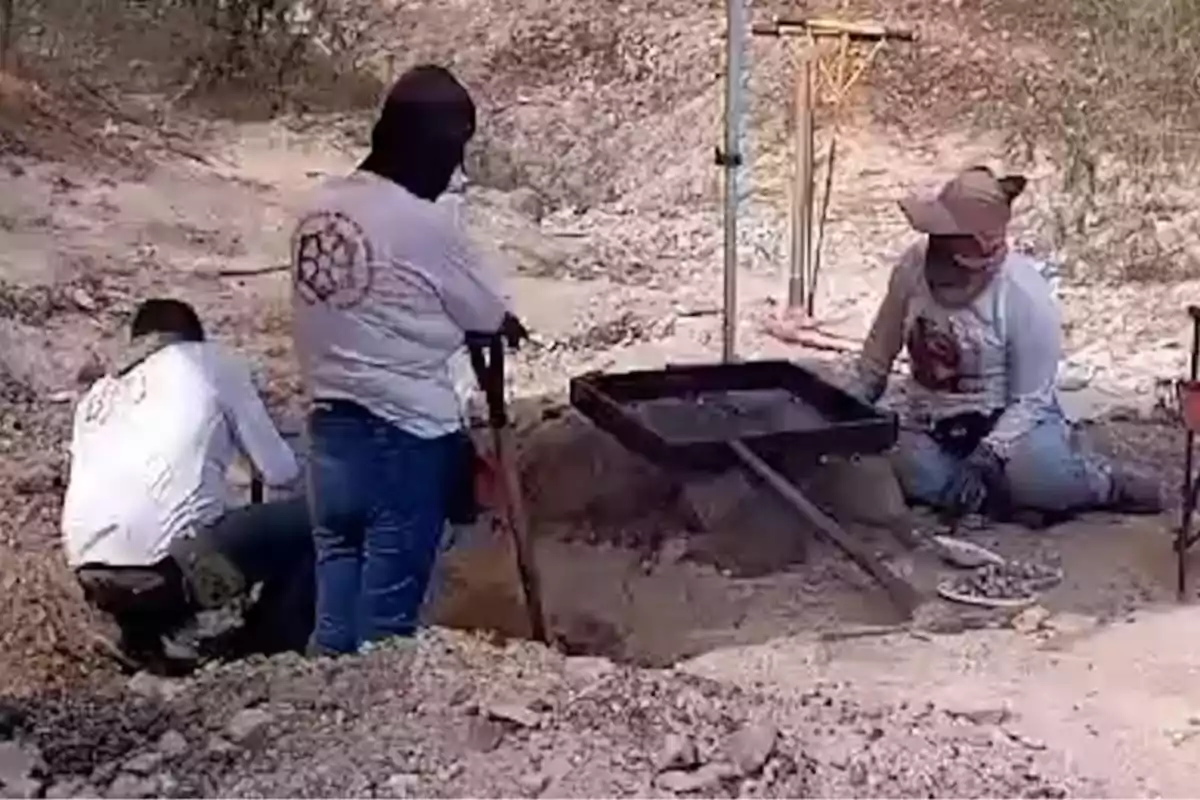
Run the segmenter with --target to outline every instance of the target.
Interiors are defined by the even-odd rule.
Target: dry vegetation
[[[1049,127],[1042,135],[1054,143],[1066,202],[1056,212],[1054,238],[1079,277],[1110,280],[1155,281],[1197,277],[1200,260],[1195,245],[1198,220],[1190,197],[1198,157],[1196,129],[1200,118],[1200,5],[1193,0],[1141,0],[1132,3],[1109,0],[1075,0],[1066,47],[1072,56],[1059,76],[1045,87],[1029,87],[1029,109]]]

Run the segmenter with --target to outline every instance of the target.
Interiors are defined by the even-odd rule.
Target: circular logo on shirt
[[[349,217],[337,212],[319,212],[303,219],[297,228],[293,241],[293,276],[296,289],[305,302],[311,305],[322,304],[340,308],[348,308],[357,305],[366,295],[370,287],[373,258],[370,244],[361,227]]]

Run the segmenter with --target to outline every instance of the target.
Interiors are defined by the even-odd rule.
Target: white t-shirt
[[[324,184],[316,193],[297,226],[292,240],[294,331],[296,349],[307,392],[312,399],[342,399],[356,402],[376,415],[419,437],[433,438],[461,429],[461,408],[450,366],[451,357],[462,348],[464,331],[497,331],[508,306],[484,271],[480,260],[448,207],[418,198],[397,184],[370,173],[360,171]]]
[[[165,346],[123,375],[102,377],[81,399],[74,416],[69,483],[63,509],[62,529],[68,563],[74,567],[90,562],[114,566],[147,566],[162,559],[175,538],[218,519],[236,502],[226,473],[239,451],[249,459],[268,486],[284,486],[299,477],[296,456],[276,430],[244,364],[210,343],[178,343]]]

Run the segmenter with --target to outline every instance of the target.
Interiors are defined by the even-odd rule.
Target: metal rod
[[[548,641],[540,578],[533,549],[530,526],[515,462],[510,429],[506,426],[493,428],[493,441],[504,484],[504,501],[507,507],[514,547],[514,556],[526,604],[532,640],[544,643]]]
[[[736,359],[738,236],[739,173],[743,155],[741,151],[741,87],[746,26],[746,12],[743,0],[726,0],[726,87],[724,149],[722,164],[724,171],[724,253],[722,361],[729,363]]]
[[[806,306],[810,277],[812,248],[813,162],[812,63],[810,51],[806,51],[801,57],[795,80],[793,194],[791,252],[788,288],[788,308],[800,308]]]
[[[831,518],[805,497],[803,493],[772,468],[740,440],[732,440],[727,443],[745,468],[764,482],[807,520],[828,540],[837,546],[862,569],[880,583],[900,611],[907,616],[911,614],[917,603],[918,598],[915,588],[878,559],[866,548],[854,540]]]

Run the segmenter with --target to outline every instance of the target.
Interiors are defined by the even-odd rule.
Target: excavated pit
[[[679,475],[671,475],[633,454],[571,410],[543,399],[514,409],[519,464],[552,644],[569,654],[598,655],[643,666],[662,667],[716,648],[755,643],[790,634],[848,624],[887,624],[899,619],[885,595],[851,564],[815,542],[801,519],[786,531],[759,529],[751,518],[746,525],[706,531],[686,511]],[[432,624],[491,633],[500,639],[529,637],[529,627],[508,530],[492,519],[460,532],[440,561],[427,613]],[[863,535],[887,539],[887,534],[864,528]]]

